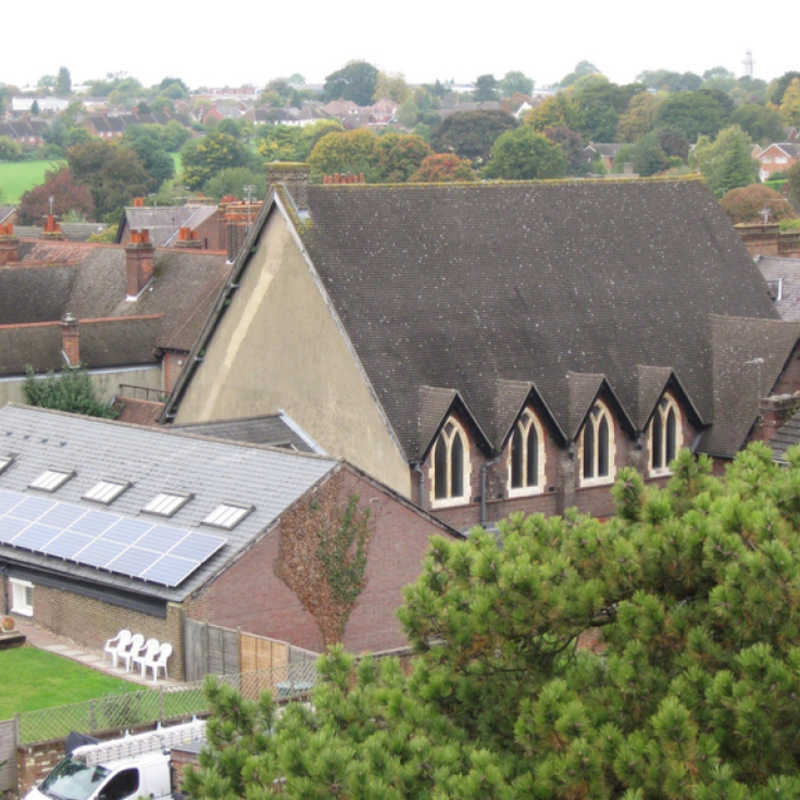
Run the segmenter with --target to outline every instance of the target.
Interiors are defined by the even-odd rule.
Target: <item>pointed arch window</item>
[[[470,472],[469,441],[464,428],[451,416],[442,427],[434,445],[431,468],[432,500],[434,506],[454,505],[468,502],[469,498]]]
[[[588,414],[580,434],[579,456],[580,464],[580,482],[582,486],[612,482],[615,474],[615,439],[613,422],[608,408],[604,402],[597,400]]]
[[[671,394],[665,393],[660,400],[651,418],[648,437],[649,441],[650,459],[649,467],[651,475],[671,474],[669,467],[683,443],[682,418],[679,406]]]
[[[508,450],[508,493],[510,497],[542,492],[545,480],[544,466],[545,462],[544,439],[544,431],[538,418],[530,409],[526,409],[521,415],[513,429]]]

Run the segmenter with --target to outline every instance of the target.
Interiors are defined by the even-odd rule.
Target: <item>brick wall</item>
[[[154,637],[173,645],[173,654],[168,662],[169,678],[183,679],[182,618],[180,606],[168,603],[166,619],[114,605],[67,591],[39,585],[34,582],[33,597],[33,620],[45,628],[92,649],[101,650],[107,640],[115,636],[122,627],[141,633],[147,638]]]
[[[403,646],[407,642],[394,612],[402,602],[402,588],[419,576],[431,535],[441,533],[441,528],[379,486],[367,480],[345,465],[318,489],[335,492],[344,506],[352,493],[359,496],[361,505],[369,508],[374,527],[366,569],[366,585],[349,617],[344,636],[344,645],[352,652],[380,650]],[[304,607],[295,593],[275,573],[284,516],[234,564],[185,603],[187,617],[274,638],[315,651],[323,650],[322,636],[315,618]],[[306,496],[297,503],[313,502],[313,496]]]

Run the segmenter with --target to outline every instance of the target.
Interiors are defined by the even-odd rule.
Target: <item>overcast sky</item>
[[[645,3],[640,0],[573,1],[556,3],[526,0],[485,2],[439,3],[434,0],[397,0],[379,3],[360,0],[295,1],[251,0],[236,2],[185,3],[180,0],[144,0],[124,4],[95,0],[8,2],[3,11],[3,45],[0,54],[0,82],[24,86],[67,65],[74,83],[122,71],[151,86],[167,75],[182,78],[192,87],[252,84],[260,87],[271,78],[300,72],[309,83],[322,82],[325,76],[353,59],[365,59],[387,73],[402,73],[410,83],[452,79],[459,83],[470,82],[480,74],[491,73],[500,78],[509,70],[521,70],[542,86],[559,81],[582,59],[589,60],[615,83],[630,82],[641,70],[662,68],[701,73],[718,64],[741,76],[746,51],[752,51],[755,77],[768,80],[800,66],[797,32],[800,10],[797,0],[778,0],[763,7],[745,3],[692,0]]]

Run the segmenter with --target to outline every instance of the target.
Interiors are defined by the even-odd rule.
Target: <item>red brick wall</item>
[[[352,652],[387,649],[407,644],[395,612],[402,602],[402,588],[419,576],[431,535],[443,532],[439,527],[393,497],[390,493],[366,480],[345,466],[328,480],[328,489],[337,493],[344,504],[354,492],[370,510],[374,527],[366,569],[367,582],[349,618],[345,631],[344,644]],[[302,605],[296,595],[274,572],[282,529],[280,520],[233,565],[184,604],[189,617],[278,639],[315,651],[323,650],[322,636],[316,621]]]
[[[162,360],[163,387],[165,391],[171,392],[182,370],[187,357],[186,353],[169,352],[164,353]]]

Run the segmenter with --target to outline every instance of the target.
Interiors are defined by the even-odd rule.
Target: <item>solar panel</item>
[[[10,490],[0,490],[0,543],[17,547],[168,586],[177,586],[228,542],[224,537],[90,509],[78,505]]]

